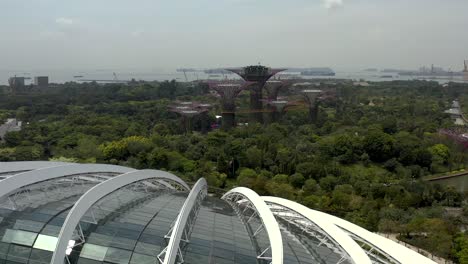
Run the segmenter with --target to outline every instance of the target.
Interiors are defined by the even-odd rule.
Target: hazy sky
[[[259,63],[274,66],[328,66],[336,68],[392,67],[413,68],[432,63],[456,70],[461,70],[464,59],[468,59],[468,0],[135,0],[0,0],[0,69],[152,69],[186,67],[207,67],[238,66]]]

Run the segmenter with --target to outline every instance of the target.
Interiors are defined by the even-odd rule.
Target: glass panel
[[[149,256],[136,253],[134,253],[130,263],[133,264],[150,264],[159,263],[156,257]]]
[[[46,251],[37,249],[33,249],[31,255],[31,257],[29,261],[29,264],[49,264],[53,253],[49,251]]]
[[[97,245],[86,243],[88,244],[85,244],[81,252],[80,256],[86,258],[102,261],[103,261],[106,255],[108,248],[109,247],[105,247]]]
[[[112,241],[112,237],[110,236],[105,235],[96,233],[92,233],[87,240],[88,243],[96,244],[104,246],[109,246],[111,241]]]
[[[39,235],[34,245],[34,248],[50,251],[54,251],[57,243],[58,238],[56,237],[49,236],[45,235]]]
[[[108,247],[107,253],[105,257],[105,261],[108,262],[116,263],[121,264],[126,264],[129,262],[131,255],[131,251],[114,248],[110,247],[109,249]]]
[[[24,264],[28,263],[31,248],[17,245],[11,245],[9,251],[8,255],[7,260],[12,261],[19,263],[24,263]]]
[[[157,255],[155,254],[161,250],[160,247],[155,245],[142,242],[139,242],[136,247],[134,251],[138,253],[142,253],[148,255],[156,256]]]
[[[134,240],[118,237],[114,237],[112,241],[111,242],[110,246],[126,249],[133,250],[134,246],[135,248],[136,240]]]
[[[99,261],[88,259],[84,258],[80,258],[78,261],[78,264],[101,264],[101,262]]]
[[[7,229],[2,239],[2,241],[8,243],[12,243],[30,246],[32,246],[37,235],[37,233],[34,233],[25,231],[17,230]]]
[[[184,263],[191,264],[208,263],[231,264],[235,263],[252,264],[258,263],[252,242],[245,226],[238,217],[230,205],[226,202],[215,198],[207,197],[203,202],[191,234],[190,243],[183,247]]]
[[[7,243],[0,242],[0,259],[7,259],[8,250],[10,245],[11,244]]]
[[[41,234],[52,236],[54,236],[58,237],[59,233],[60,233],[61,225],[59,226],[57,226],[49,224],[41,231]]]
[[[15,230],[23,230],[35,232],[39,232],[42,228],[44,224],[45,223],[28,220],[16,220],[14,227]]]

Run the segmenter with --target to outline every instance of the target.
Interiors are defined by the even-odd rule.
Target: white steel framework
[[[133,208],[134,205],[161,194],[165,190],[190,192],[170,230],[166,235],[168,246],[157,256],[161,264],[184,263],[183,257],[181,253],[188,244],[202,202],[207,194],[207,182],[201,178],[195,185],[192,192],[186,183],[172,174],[163,171],[147,170],[138,171],[125,167],[110,165],[58,163],[54,162],[26,162],[4,163],[0,162],[0,207],[21,211],[23,207],[34,208],[64,199],[78,200],[71,209],[72,201],[65,210],[71,208],[60,232],[50,264],[63,264],[66,252],[71,250],[73,246],[80,245],[86,242],[81,226],[86,221],[96,224],[103,219],[112,219],[121,213],[114,208]],[[399,244],[337,217],[313,210],[294,202],[285,199],[273,197],[260,197],[252,190],[240,187],[230,191],[221,198],[229,203],[245,226],[255,250],[258,263],[282,264],[289,255],[283,256],[283,244],[282,233],[301,245],[312,261],[323,263],[350,263],[361,264],[379,263],[408,264],[412,263],[431,264],[435,262]],[[115,207],[108,208],[100,204],[114,199],[118,200]],[[135,192],[137,196],[128,196],[128,191]],[[122,191],[122,200],[117,191]]]
[[[379,235],[373,233],[365,229],[347,221],[337,217],[318,211],[307,208],[303,209],[310,212],[309,214],[313,215],[315,219],[320,219],[324,222],[332,224],[336,226],[358,243],[357,244],[361,246],[360,250],[366,253],[373,263],[391,263],[412,264],[416,263],[421,264],[435,264],[435,262],[410,249]],[[268,197],[264,197],[264,199],[273,201],[281,198]],[[337,233],[333,235],[329,233],[336,240]],[[346,244],[340,241],[340,245],[344,247]]]
[[[98,183],[102,182],[104,175],[91,174],[93,175],[84,174],[82,175],[74,175],[45,181],[19,188],[10,194],[0,198],[0,208],[5,208],[16,211],[21,210],[25,207],[35,207],[48,202],[60,200],[69,197],[82,194],[87,190]]]
[[[180,212],[171,229],[166,236],[169,240],[168,245],[158,256],[159,263],[167,264],[182,263],[184,263],[181,248],[181,243],[189,243],[190,235],[203,200],[206,197],[208,189],[207,183],[205,179],[201,177],[193,187],[180,211]]]
[[[22,172],[39,169],[44,168],[59,166],[70,164],[70,163],[61,162],[41,161],[29,161],[25,162],[0,162],[0,175],[6,173]]]
[[[101,199],[115,191],[131,184],[153,179],[161,179],[174,182],[178,182],[185,184],[181,179],[176,176],[166,172],[155,170],[142,170],[138,171],[132,171],[110,179],[99,184],[87,191],[75,204],[68,214],[63,225],[62,226],[54,252],[50,264],[63,264],[68,246],[70,240],[81,219],[91,207]]]
[[[257,218],[261,221],[256,230],[252,230],[251,236],[257,251],[257,259],[261,260],[265,260],[272,264],[283,264],[283,244],[281,232],[278,224],[274,216],[267,205],[258,194],[247,188],[239,187],[233,189],[224,195],[223,195],[222,199],[227,201],[232,206],[243,222],[247,225],[255,218]],[[265,232],[270,244],[267,246],[263,246],[255,242],[256,237]]]
[[[369,258],[356,242],[352,239],[339,228],[319,217],[310,209],[300,204],[282,198],[272,197],[262,197],[269,207],[275,216],[290,224],[297,226],[310,236],[320,241],[320,245],[324,245],[342,257],[337,263],[340,263],[346,260],[352,263],[366,264],[370,264],[371,260]],[[312,255],[314,253],[309,250]]]
[[[54,185],[47,181],[56,180],[61,184],[68,180],[72,184],[85,179],[73,176],[82,175],[86,174],[90,176],[94,174],[107,174],[105,173],[121,174],[135,170],[129,168],[111,165],[91,164],[71,164],[69,165],[65,165],[53,167],[48,167],[15,174],[2,180],[0,186],[0,199],[4,200],[6,199],[11,209],[16,209],[15,200],[20,196],[28,196],[31,189],[27,187],[34,186],[34,188],[42,188],[44,191],[49,188],[54,187]],[[59,185],[55,185],[56,188]]]

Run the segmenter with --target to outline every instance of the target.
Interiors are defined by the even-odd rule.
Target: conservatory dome
[[[241,187],[235,188],[220,196],[209,193],[205,179],[201,178],[191,186],[172,173],[156,170],[137,170],[121,166],[98,164],[78,164],[54,162],[0,162],[0,263],[70,264],[125,263],[139,264],[172,263],[250,263],[254,264],[337,263],[435,263],[429,259],[401,245],[337,217],[313,210],[292,201],[275,197],[262,197],[250,189]]]

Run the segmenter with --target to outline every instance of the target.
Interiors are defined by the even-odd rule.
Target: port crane
[[[183,69],[183,73],[185,78],[185,82],[188,82],[187,73],[186,75],[186,71],[187,70]]]

